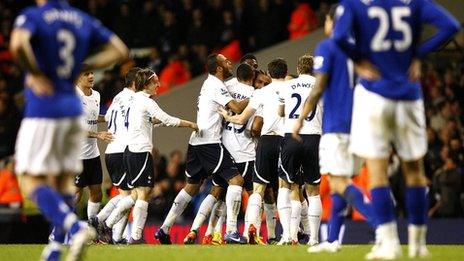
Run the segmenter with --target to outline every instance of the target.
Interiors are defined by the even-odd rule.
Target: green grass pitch
[[[180,260],[184,261],[197,260],[205,261],[216,260],[218,261],[229,260],[239,261],[244,260],[294,260],[298,261],[303,260],[318,260],[322,261],[337,260],[363,260],[365,255],[370,249],[371,245],[344,245],[342,251],[335,254],[309,254],[306,252],[307,246],[238,246],[234,245],[214,246],[201,246],[197,245],[191,246],[175,245],[169,246],[149,245],[116,246],[112,245],[95,245],[89,247],[85,256],[85,260],[96,260],[111,261],[122,260],[127,261],[150,260]],[[39,260],[40,254],[44,245],[0,245],[0,254],[1,260]],[[432,257],[426,260],[443,260],[447,261],[456,260],[464,260],[464,245],[430,245],[429,249],[432,253]],[[404,260],[407,260],[407,247],[403,245],[403,250]]]

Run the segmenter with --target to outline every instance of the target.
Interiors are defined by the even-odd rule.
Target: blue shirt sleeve
[[[33,13],[31,9],[27,9],[21,13],[15,20],[14,24],[14,28],[20,28],[28,30],[33,36],[36,32],[37,28],[37,24],[35,21]]]
[[[315,52],[314,64],[313,68],[315,73],[331,73],[332,63],[333,63],[331,54],[330,49],[329,41],[325,40],[317,45]]]
[[[354,12],[349,2],[350,1],[344,1],[340,3],[336,10],[335,17],[335,26],[334,26],[332,38],[335,42],[346,54],[350,58],[354,61],[360,60],[361,56],[360,52],[357,50],[356,46],[352,40],[354,15],[353,12]]]
[[[430,24],[434,25],[437,29],[437,32],[431,37],[424,42],[418,47],[417,54],[419,58],[422,58],[442,45],[458,31],[460,27],[459,23],[450,13],[440,6],[429,0],[423,0],[420,6],[421,10],[421,23]]]
[[[95,45],[99,45],[106,44],[110,39],[113,35],[113,33],[109,29],[102,25],[102,23],[98,20],[94,18],[90,18],[92,19],[91,23],[92,37],[92,43]]]

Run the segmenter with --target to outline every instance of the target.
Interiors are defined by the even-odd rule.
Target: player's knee
[[[213,186],[211,189],[210,194],[216,198],[217,200],[221,199],[225,196],[224,189],[218,186]]]
[[[290,183],[289,183],[286,181],[280,178],[279,179],[279,188],[285,188],[289,189],[291,188]]]
[[[266,195],[268,194],[265,194],[266,189],[266,185],[261,184],[257,183],[254,183],[253,189],[253,193],[257,193],[258,194],[263,198],[264,198],[266,203],[267,203],[266,200]]]
[[[347,186],[351,184],[351,178],[347,177],[333,176],[329,176],[329,184],[331,192],[337,193],[343,195],[344,191],[346,190]]]
[[[404,162],[402,164],[404,176],[405,176],[405,181],[407,186],[425,186],[427,182],[424,171],[423,162],[422,160],[418,160],[414,161]]]
[[[243,177],[239,174],[238,174],[232,178],[228,181],[229,185],[232,185],[243,186],[244,182],[244,181]]]
[[[311,196],[315,196],[319,195],[319,187],[321,186],[317,185],[313,185],[307,184],[305,186],[306,193],[308,197]]]
[[[200,188],[199,184],[187,183],[185,187],[184,186],[184,191],[188,193],[189,195],[193,197],[194,196],[199,192],[199,186]]]
[[[90,192],[89,199],[93,202],[101,202],[102,198],[102,193],[101,189],[91,189]]]

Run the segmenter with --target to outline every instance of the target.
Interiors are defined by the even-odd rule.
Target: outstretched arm
[[[245,109],[241,114],[233,115],[233,116],[228,114],[228,113],[229,112],[222,108],[219,109],[219,113],[223,116],[225,120],[231,122],[231,123],[240,124],[242,125],[246,123],[249,118],[251,118],[255,112],[256,111],[253,107],[249,106],[248,105]]]

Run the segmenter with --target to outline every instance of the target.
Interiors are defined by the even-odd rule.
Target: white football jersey
[[[129,88],[125,88],[115,96],[105,116],[105,120],[107,121],[108,125],[108,132],[112,132],[114,139],[108,145],[105,152],[106,154],[119,153],[123,153],[128,144],[128,110],[131,103],[134,97],[135,92]]]
[[[246,162],[255,160],[255,144],[252,139],[250,133],[251,128],[254,117],[251,117],[246,124],[242,125],[225,122],[222,134],[222,143],[230,153],[234,159],[236,163]],[[229,80],[226,84],[227,89],[231,95],[235,100],[240,101],[250,98],[254,90],[254,87],[241,83],[237,81]]]
[[[219,107],[227,105],[233,99],[229,93],[224,83],[216,77],[210,74],[203,84],[197,102],[197,124],[200,132],[193,132],[188,143],[194,145],[208,144],[221,143],[222,117],[218,112]]]
[[[268,85],[260,89],[254,91],[253,95],[250,99],[249,106],[257,110],[261,109],[260,115],[263,119],[263,126],[261,132],[261,136],[266,135],[276,135],[283,136],[283,123],[284,119],[278,115],[279,105],[279,90],[285,87],[285,81],[273,81]]]
[[[292,133],[294,125],[302,110],[305,102],[310,92],[314,88],[315,82],[315,77],[308,75],[300,75],[299,77],[286,81],[284,86],[280,89],[279,96],[280,103],[284,106],[285,116],[284,133]],[[321,103],[318,103],[315,110],[310,113],[304,122],[300,134],[322,134],[322,108]]]
[[[153,128],[152,118],[155,118],[167,126],[178,126],[180,123],[180,119],[169,115],[161,109],[155,101],[149,97],[151,96],[143,91],[139,91],[134,94],[132,102],[129,107],[128,112],[128,149],[132,152],[137,153],[144,152],[148,152],[152,153],[153,145]]]
[[[98,132],[98,120],[100,109],[100,95],[98,91],[92,90],[91,96],[86,96],[80,89],[76,87],[76,91],[80,98],[83,105],[83,110],[82,121],[85,131],[90,132]],[[96,138],[89,138],[86,133],[81,141],[81,148],[80,159],[90,159],[98,157],[100,154],[98,147]]]

